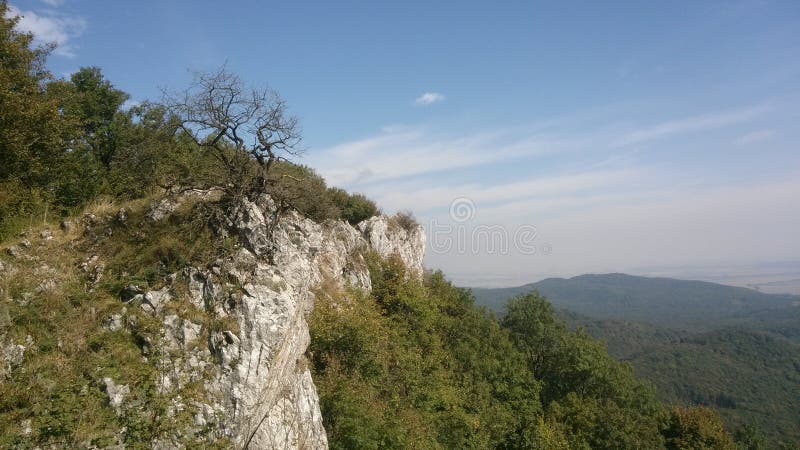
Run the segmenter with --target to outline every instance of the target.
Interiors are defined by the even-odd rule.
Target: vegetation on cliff
[[[370,294],[354,291],[343,294],[321,290],[311,321],[312,342],[309,353],[331,448],[540,448],[544,449],[607,448],[735,448],[731,436],[724,429],[719,416],[711,409],[671,408],[656,401],[653,388],[635,377],[629,365],[615,361],[600,343],[582,332],[570,332],[545,299],[534,293],[512,298],[506,315],[500,323],[485,309],[476,307],[470,291],[454,287],[439,272],[426,274],[421,281],[408,276],[397,260],[382,261],[371,258],[370,267],[374,291]]]

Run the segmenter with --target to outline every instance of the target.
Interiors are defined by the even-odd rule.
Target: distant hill
[[[792,315],[800,312],[800,297],[780,294],[768,294],[745,288],[729,286],[708,282],[634,276],[617,273],[593,275],[582,275],[567,279],[551,278],[518,287],[492,289],[486,288],[472,288],[477,304],[484,305],[501,315],[507,298],[536,289],[545,296],[558,308],[565,309],[597,319],[610,319],[643,322],[665,327],[695,331],[709,331],[723,324],[740,324],[750,316],[757,316],[769,321],[778,319],[788,313]]]

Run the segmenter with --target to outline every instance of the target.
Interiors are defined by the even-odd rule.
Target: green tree
[[[616,361],[608,355],[603,345],[580,330],[574,333],[567,330],[563,322],[557,319],[549,302],[535,291],[526,295],[512,298],[507,305],[507,313],[502,322],[504,327],[509,330],[517,348],[525,354],[529,368],[542,384],[541,400],[547,416],[561,423],[573,448],[657,448],[661,446],[660,425],[663,411],[655,399],[652,388],[635,378],[630,367]]]
[[[768,448],[767,443],[767,437],[759,427],[755,425],[744,425],[737,429],[734,434],[734,440],[738,450],[765,450]]]
[[[667,449],[728,450],[735,450],[736,447],[732,438],[724,429],[720,416],[712,409],[705,407],[675,407],[671,410],[668,422],[668,426],[664,432]]]
[[[55,197],[58,185],[62,183],[64,163],[72,157],[65,151],[67,142],[74,138],[78,128],[59,112],[60,99],[48,90],[48,82],[52,80],[52,76],[45,66],[46,58],[53,47],[32,47],[33,35],[16,30],[19,17],[9,17],[9,8],[6,1],[0,1],[0,136],[0,238],[14,231],[14,220],[42,212]]]
[[[129,95],[113,86],[110,81],[106,79],[98,67],[83,67],[70,76],[69,82],[52,83],[62,89],[62,110],[66,116],[74,118],[80,125],[82,129],[82,139],[98,163],[107,170],[110,166],[118,147],[120,128],[125,126],[124,115],[120,110],[121,106],[129,99]]]
[[[354,225],[380,213],[376,204],[371,200],[362,194],[357,193],[351,194],[344,190],[339,188],[328,188],[328,195],[339,209],[341,218]]]

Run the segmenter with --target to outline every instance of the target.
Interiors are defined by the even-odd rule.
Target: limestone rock
[[[17,344],[12,344],[4,345],[0,342],[0,380],[23,362],[26,349],[25,345]]]
[[[161,392],[168,393],[190,381],[203,381],[208,397],[191,404],[194,426],[208,431],[210,437],[230,439],[236,448],[269,449],[325,449],[327,442],[315,386],[304,358],[310,339],[307,318],[313,308],[316,289],[323,285],[336,289],[349,287],[370,291],[371,282],[363,254],[371,249],[383,256],[399,255],[413,275],[421,275],[425,239],[421,227],[407,230],[394,226],[388,217],[372,218],[355,228],[342,221],[314,222],[292,211],[276,214],[275,203],[266,194],[255,201],[243,200],[229,219],[228,229],[239,236],[242,247],[224,259],[210,262],[208,268],[187,268],[174,278],[172,293],[168,288],[145,293],[141,306],[162,319],[161,353]],[[167,314],[162,306],[180,292],[186,292],[185,301],[213,317],[235,319],[235,329],[208,329],[174,314]],[[158,443],[168,449],[181,439],[165,438]],[[185,289],[174,284],[185,283]]]
[[[103,383],[105,384],[106,392],[109,398],[109,403],[118,415],[122,415],[122,407],[126,396],[130,394],[130,388],[126,385],[118,385],[109,377],[103,378]]]
[[[21,252],[19,248],[13,245],[6,248],[6,253],[13,258],[18,258],[21,256]]]
[[[400,226],[394,218],[383,216],[375,216],[358,224],[358,228],[364,235],[371,248],[383,257],[398,256],[403,262],[410,273],[421,276],[423,271],[423,262],[425,246],[425,236],[423,228],[418,224],[413,224],[409,230]]]
[[[162,289],[145,293],[141,305],[144,310],[152,313],[156,313],[160,312],[166,302],[170,300],[171,296],[169,291],[169,287],[164,287]]]
[[[108,330],[113,332],[118,331],[123,329],[125,325],[124,318],[125,313],[127,312],[125,308],[123,308],[122,312],[118,314],[113,314],[105,319],[103,322],[103,327]]]
[[[178,206],[176,202],[168,198],[164,198],[151,204],[145,215],[146,218],[151,221],[156,222],[160,221],[172,214],[177,206]]]

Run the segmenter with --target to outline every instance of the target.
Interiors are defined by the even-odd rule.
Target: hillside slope
[[[608,319],[596,319],[566,310],[562,309],[557,311],[557,315],[572,329],[580,328],[593,337],[606,343],[609,354],[618,359],[625,360],[655,345],[661,345],[679,341],[688,335],[687,333],[645,323],[622,320]]]
[[[744,424],[756,424],[769,435],[774,446],[778,441],[800,443],[798,423],[800,416],[800,346],[779,336],[767,333],[734,328],[727,328],[698,335],[678,343],[655,345],[630,358],[637,374],[655,383],[660,399],[669,402],[710,405],[718,409],[733,430]]]
[[[719,409],[731,430],[754,425],[764,432],[771,445],[776,446],[781,442],[796,443],[799,438],[796,425],[800,412],[796,407],[800,390],[800,348],[797,340],[800,335],[800,309],[794,296],[764,294],[751,290],[701,282],[607,274],[581,276],[570,279],[550,279],[517,288],[497,289],[473,289],[477,301],[501,311],[506,296],[534,289],[552,297],[553,304],[561,308],[557,314],[573,329],[581,328],[590,335],[606,343],[609,353],[619,359],[630,362],[638,375],[654,383],[661,401],[686,405],[706,405]]]

